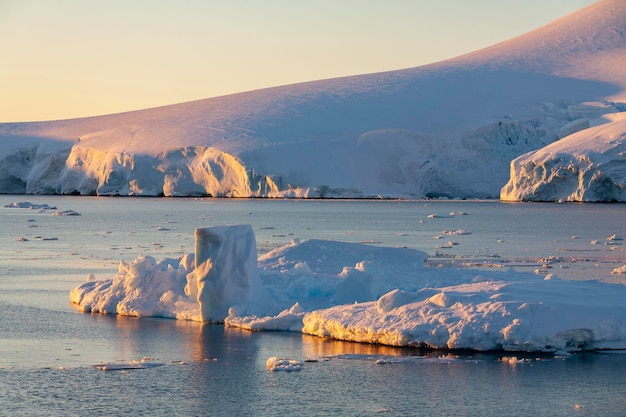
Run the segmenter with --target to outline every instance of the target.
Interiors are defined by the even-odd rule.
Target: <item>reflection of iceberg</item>
[[[314,240],[295,242],[267,253],[257,260],[254,234],[250,226],[224,226],[196,230],[196,253],[177,260],[140,257],[131,264],[122,262],[114,279],[102,281],[89,280],[71,291],[70,300],[84,311],[140,316],[157,316],[191,320],[224,322],[228,325],[257,330],[289,330],[338,339],[382,344],[483,350],[540,351],[570,351],[605,348],[626,348],[626,286],[592,281],[563,281],[549,274],[545,279],[533,274],[462,269],[432,269],[424,265],[425,254],[416,250],[375,247],[361,244]]]

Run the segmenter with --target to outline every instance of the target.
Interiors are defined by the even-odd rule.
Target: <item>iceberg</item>
[[[284,330],[349,341],[442,349],[455,349],[556,352],[560,353],[599,349],[626,349],[626,285],[589,281],[565,281],[551,274],[544,276],[522,272],[427,267],[425,253],[413,249],[380,247],[362,244],[318,240],[296,241],[257,257],[253,230],[248,224],[197,229],[195,253],[176,259],[155,260],[143,255],[130,264],[122,261],[115,278],[99,281],[93,276],[70,292],[70,300],[80,311],[139,316],[151,316],[201,321],[222,322],[226,325],[252,330]]]

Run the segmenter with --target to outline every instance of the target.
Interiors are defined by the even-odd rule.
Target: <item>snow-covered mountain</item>
[[[390,72],[334,79],[278,87],[127,113],[60,121],[0,124],[0,192],[7,193],[186,196],[190,195],[292,197],[406,197],[497,198],[509,178],[509,166],[512,159],[590,126],[589,120],[626,110],[626,6],[623,0],[603,0],[529,33],[482,50],[436,64]],[[507,199],[527,198],[502,190]]]

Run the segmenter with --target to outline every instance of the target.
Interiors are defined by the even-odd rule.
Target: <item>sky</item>
[[[122,112],[301,82],[414,67],[450,58],[500,42],[529,31],[594,2],[589,0],[179,0],[0,0],[0,122],[10,122],[65,119]]]

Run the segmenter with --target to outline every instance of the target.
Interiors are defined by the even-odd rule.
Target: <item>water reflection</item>
[[[115,316],[115,339],[119,351],[120,359],[127,360],[140,359],[144,356],[152,357],[159,360],[186,360],[193,357],[197,342],[197,336],[202,327],[201,323],[187,321],[173,320],[158,318],[140,318],[120,316]]]
[[[231,328],[215,324],[206,323],[200,326],[200,331],[196,333],[193,359],[200,361],[215,361],[221,358],[227,358],[248,359],[253,357],[258,350],[255,339],[252,332],[236,328]]]

